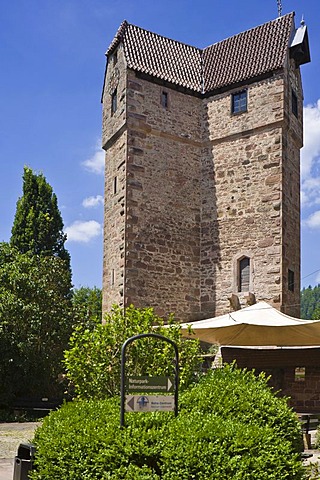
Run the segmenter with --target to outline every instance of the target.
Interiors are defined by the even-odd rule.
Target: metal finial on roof
[[[281,0],[277,0],[278,12],[278,16],[281,17],[282,15],[282,2]]]
[[[305,24],[304,15],[302,15],[301,23],[300,21],[301,26],[304,26]]]

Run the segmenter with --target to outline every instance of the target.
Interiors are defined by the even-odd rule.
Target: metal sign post
[[[178,397],[179,375],[179,361],[178,348],[175,342],[168,338],[162,335],[153,333],[147,333],[134,336],[126,340],[122,346],[121,355],[121,386],[120,426],[123,427],[125,425],[124,418],[125,410],[133,412],[154,411],[174,411],[176,417],[178,414]],[[173,346],[175,354],[175,376],[173,380],[171,377],[128,377],[127,382],[125,375],[126,350],[129,344],[139,339],[147,337],[155,338],[169,343]],[[145,392],[160,393],[170,393],[174,386],[174,397],[167,395],[146,395]],[[126,390],[129,392],[144,392],[140,395],[128,395],[126,399]]]

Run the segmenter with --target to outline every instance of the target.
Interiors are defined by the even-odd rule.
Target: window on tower
[[[231,101],[231,112],[234,114],[245,112],[247,111],[247,90],[242,90],[242,91],[232,94]]]
[[[288,270],[288,287],[289,291],[294,292],[295,287],[294,280],[294,271],[289,269]]]
[[[161,104],[164,108],[168,108],[169,104],[168,99],[168,92],[164,91],[162,91],[161,96]]]
[[[292,104],[292,112],[297,118],[298,116],[298,101],[296,93],[292,90],[291,98]]]
[[[112,115],[116,112],[117,108],[117,89],[115,89],[111,96],[111,113]]]
[[[250,258],[245,256],[238,260],[238,291],[241,292],[248,292],[250,288]]]

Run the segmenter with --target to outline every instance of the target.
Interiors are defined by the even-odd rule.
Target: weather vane
[[[278,10],[278,16],[280,17],[282,14],[282,2],[281,0],[277,0]]]

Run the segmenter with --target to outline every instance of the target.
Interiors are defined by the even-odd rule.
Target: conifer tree
[[[66,236],[63,232],[63,223],[60,211],[58,210],[57,198],[52,188],[47,182],[43,174],[36,174],[30,167],[25,167],[23,177],[23,195],[18,199],[16,213],[12,229],[11,245],[15,247],[22,253],[30,252],[36,255],[57,256],[66,261],[70,269],[70,256],[64,245],[66,240]]]

